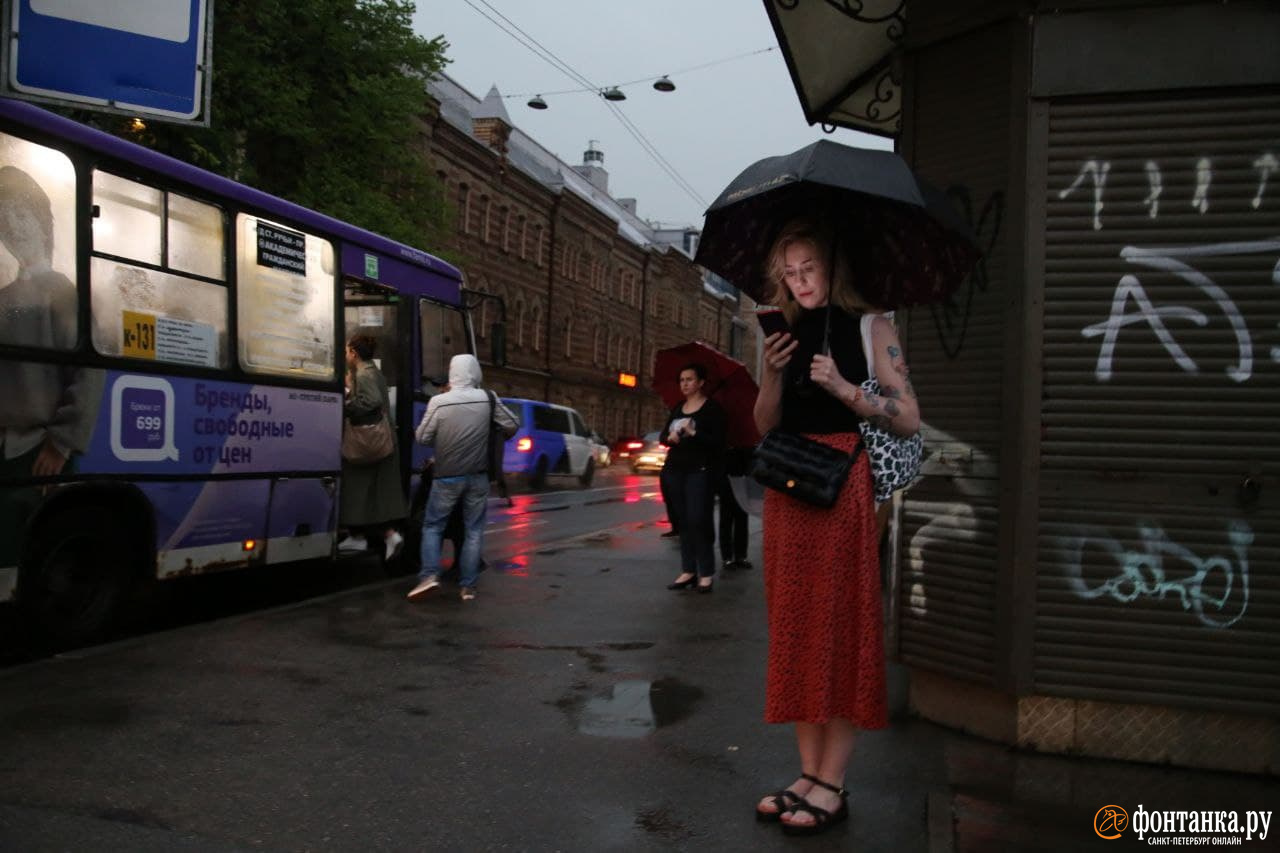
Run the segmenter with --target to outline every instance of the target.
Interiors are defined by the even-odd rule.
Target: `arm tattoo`
[[[874,408],[879,409],[881,405],[879,395],[873,394],[868,394],[865,398],[870,405]]]
[[[891,359],[895,359],[899,358],[901,354],[901,350],[898,347],[890,345],[887,349],[889,355]]]
[[[891,419],[886,417],[877,415],[868,419],[871,425],[881,430],[887,431],[891,429]]]
[[[886,386],[881,389],[882,395],[892,400],[901,399],[903,392],[895,386]]]
[[[896,417],[900,414],[900,410],[897,404],[894,400],[891,399],[885,402],[884,411],[892,418]]]

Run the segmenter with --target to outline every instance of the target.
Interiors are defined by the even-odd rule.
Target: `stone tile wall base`
[[[1037,695],[1018,698],[982,686],[920,670],[910,671],[909,708],[920,717],[996,741],[1044,753],[1080,755],[1197,768],[1261,774],[1280,774],[1280,719],[1164,706],[1115,703]]]

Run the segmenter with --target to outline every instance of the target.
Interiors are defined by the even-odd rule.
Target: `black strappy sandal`
[[[809,777],[813,783],[839,796],[841,805],[833,812],[813,805],[801,797],[799,803],[791,807],[790,811],[803,811],[813,815],[814,820],[813,824],[793,824],[782,822],[783,833],[789,835],[813,835],[821,833],[848,819],[849,813],[847,801],[848,791],[842,787],[837,787],[816,778]]]
[[[800,804],[806,802],[802,796],[789,789],[784,788],[770,795],[773,805],[779,810],[772,812],[764,812],[757,807],[755,811],[757,822],[779,822],[783,813],[795,809]],[[820,783],[818,779],[811,775],[802,773],[800,778],[815,783]]]

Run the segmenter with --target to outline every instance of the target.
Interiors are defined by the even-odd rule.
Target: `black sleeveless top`
[[[791,331],[799,344],[785,370],[780,428],[786,431],[818,434],[852,432],[859,430],[859,415],[814,383],[808,376],[813,356],[822,352],[827,312],[832,312],[828,341],[829,353],[843,378],[857,386],[870,376],[861,340],[860,317],[848,314],[836,306],[803,312]]]

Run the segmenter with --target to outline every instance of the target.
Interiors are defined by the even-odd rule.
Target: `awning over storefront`
[[[888,137],[896,137],[901,129],[901,77],[898,56],[905,33],[905,0],[764,0],[765,4],[806,117],[810,123],[838,126]]]

